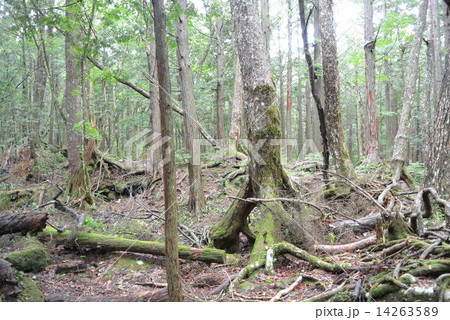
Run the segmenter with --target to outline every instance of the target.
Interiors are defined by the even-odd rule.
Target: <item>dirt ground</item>
[[[46,300],[54,300],[60,297],[70,297],[75,301],[84,297],[127,297],[131,297],[142,292],[157,292],[165,283],[164,257],[126,252],[104,252],[79,248],[69,248],[50,242],[46,242],[53,263],[40,273],[27,275],[37,283]],[[223,265],[181,260],[181,274],[186,301],[265,301],[271,298],[302,275],[304,280],[280,301],[300,301],[337,287],[346,279],[353,277],[360,277],[362,273],[354,274],[335,275],[313,267],[309,263],[289,255],[279,256],[275,263],[275,275],[267,275],[263,272],[258,272],[226,294],[211,294],[219,285],[238,273],[246,264],[250,251],[246,238],[242,237],[241,263],[237,265]],[[164,213],[161,180],[153,183],[149,189],[130,197],[123,197],[110,201],[98,200],[92,209],[84,212],[88,220],[84,228],[89,231],[140,240],[163,241],[164,222],[156,216],[162,217]],[[195,214],[186,210],[188,195],[188,181],[185,167],[177,171],[178,198],[180,222],[192,230],[204,245],[208,245],[209,228],[219,221],[231,203],[229,196],[236,196],[240,183],[225,183],[223,176],[230,167],[218,167],[202,169],[208,206],[201,214]],[[321,217],[316,211],[316,216],[312,217],[311,233],[316,244],[335,244],[352,242],[369,234],[356,236],[350,232],[338,235],[331,234],[327,226],[331,222],[344,217],[332,216]],[[369,214],[374,210],[367,201],[354,194],[348,194],[328,200],[320,200],[353,219]],[[299,170],[294,166],[290,166],[289,172],[297,183],[302,194],[310,199],[317,200],[322,193],[318,183],[320,179],[320,172]],[[394,267],[401,258],[393,258],[386,263],[369,252],[357,253],[320,254],[327,261],[351,263],[355,268],[360,264],[362,259],[373,259],[373,265],[381,270]],[[24,239],[20,234],[0,236],[0,258],[24,246]],[[70,217],[48,206],[40,210],[49,213],[49,223],[62,228],[70,227],[73,222]],[[87,266],[86,270],[78,273],[55,273],[56,265],[66,262],[82,260]],[[255,226],[258,220],[258,209],[251,214],[251,226]],[[180,235],[179,242],[189,245],[194,245],[185,237]],[[23,179],[15,184],[37,185]],[[431,279],[419,278],[423,285],[428,285]],[[62,177],[54,176],[55,181],[62,183]],[[13,208],[8,211],[21,211],[25,208]],[[370,187],[376,192],[378,187],[375,185]],[[112,179],[120,179],[120,175],[115,175]],[[74,208],[80,212],[81,208]]]

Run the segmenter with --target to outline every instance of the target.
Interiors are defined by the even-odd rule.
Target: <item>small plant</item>
[[[331,232],[330,235],[330,241],[331,243],[335,243],[337,240],[337,236],[333,233],[335,232]]]
[[[84,225],[95,231],[97,231],[105,227],[103,222],[98,222],[93,219],[95,218],[90,217],[86,217],[84,220]]]

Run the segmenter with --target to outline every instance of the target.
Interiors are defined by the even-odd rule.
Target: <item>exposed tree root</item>
[[[314,245],[313,249],[319,251],[321,251],[331,253],[347,252],[365,248],[376,243],[377,240],[376,235],[374,235],[367,238],[351,243],[340,245]]]

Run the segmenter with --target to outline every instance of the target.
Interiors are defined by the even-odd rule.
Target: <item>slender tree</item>
[[[373,20],[373,0],[364,0],[364,34],[365,70],[366,92],[366,108],[368,124],[367,123],[368,133],[367,161],[370,163],[381,161],[380,155],[379,138],[379,125],[375,100],[375,53],[376,41],[374,33]]]
[[[336,38],[334,25],[333,10],[333,0],[320,0],[319,12],[319,16],[321,36],[324,86],[325,98],[325,117],[327,129],[327,137],[330,144],[330,149],[335,160],[338,172],[345,176],[350,177],[355,176],[352,163],[350,159],[345,141],[342,123],[340,100],[340,87],[338,67]]]
[[[157,70],[155,52],[155,47],[154,43],[151,43],[150,39],[155,37],[154,26],[149,19],[148,0],[143,0],[143,12],[145,24],[145,35],[144,39],[147,61],[147,65],[150,78],[149,77],[150,94],[149,92],[150,116],[151,127],[153,134],[161,134],[161,126],[159,104],[159,93],[157,75]],[[161,153],[160,149],[158,148],[153,151],[151,162],[147,169],[149,174],[154,177],[160,173]]]
[[[79,179],[84,176],[81,170],[80,143],[80,138],[78,133],[75,129],[75,124],[81,121],[80,120],[79,114],[81,110],[80,105],[80,101],[78,93],[80,90],[80,75],[78,70],[76,53],[78,41],[75,29],[67,30],[65,34],[65,65],[66,73],[64,102],[66,107],[67,117],[67,122],[66,126],[67,130],[67,137],[69,169],[69,179],[71,180],[69,184],[68,192],[72,193],[72,186],[75,189],[82,184]],[[74,24],[76,24],[73,11],[74,9],[71,5],[71,0],[66,0],[66,18]]]
[[[292,85],[292,23],[292,4],[291,0],[288,0],[288,17],[287,21],[288,39],[287,65],[287,78],[286,101],[286,139],[291,139],[292,137]],[[287,161],[290,162],[292,161],[293,146],[289,143],[287,146]]]
[[[224,81],[223,77],[224,77],[225,58],[223,48],[223,25],[222,8],[219,9],[219,15],[216,20],[217,51],[216,58],[216,65],[217,71],[216,75],[217,79],[216,92],[216,111],[217,139],[223,143],[223,140],[225,136],[224,121]]]
[[[419,11],[414,38],[411,45],[411,50],[409,58],[408,78],[403,96],[402,112],[398,130],[395,140],[394,145],[392,160],[393,181],[396,182],[403,178],[409,180],[404,170],[404,167],[408,158],[408,148],[410,129],[411,110],[412,108],[416,93],[418,72],[418,64],[421,46],[423,32],[425,27],[426,18],[427,14],[428,0],[421,0],[419,7]]]
[[[177,52],[181,89],[181,98],[184,109],[184,130],[186,147],[190,156],[188,167],[189,179],[189,199],[188,208],[195,212],[199,212],[206,206],[206,202],[203,189],[201,166],[199,163],[194,163],[194,152],[199,152],[199,150],[195,150],[196,142],[200,136],[196,123],[198,122],[195,105],[194,88],[193,78],[189,55],[188,30],[187,18],[185,13],[187,5],[186,0],[174,0],[182,11],[178,15],[176,36],[177,46]]]
[[[325,181],[329,180],[328,179],[329,162],[330,154],[328,140],[327,129],[325,121],[325,116],[321,97],[320,82],[319,76],[318,76],[309,50],[308,33],[307,24],[308,26],[309,16],[308,17],[308,21],[306,20],[304,0],[299,0],[299,12],[302,31],[303,46],[305,57],[307,64],[309,78],[310,82],[311,92],[316,105],[318,115],[320,123],[320,132],[322,140],[322,150],[324,166],[323,175]],[[315,17],[318,19],[318,16]]]
[[[154,16],[156,47],[156,55],[158,75],[159,91],[159,103],[161,118],[162,133],[163,137],[168,137],[171,139],[161,147],[164,160],[163,168],[164,198],[165,206],[165,245],[166,267],[169,301],[183,301],[178,252],[178,211],[175,173],[174,140],[174,131],[171,110],[171,89],[168,56],[168,48],[166,38],[167,33],[166,28],[166,16],[164,6],[164,0],[152,0]]]

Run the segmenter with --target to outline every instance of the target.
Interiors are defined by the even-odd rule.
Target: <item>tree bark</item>
[[[410,129],[411,110],[413,105],[416,93],[419,61],[419,58],[423,33],[425,25],[428,4],[428,0],[421,0],[419,10],[418,19],[409,59],[408,77],[403,97],[403,102],[402,113],[397,134],[395,139],[392,160],[393,181],[396,182],[400,180],[404,173],[404,167],[408,159],[408,148]]]
[[[280,111],[276,104],[276,92],[269,61],[264,45],[258,10],[258,0],[236,1],[231,2],[232,17],[239,56],[244,87],[245,119],[248,130],[249,150],[250,162],[248,168],[249,180],[240,193],[240,198],[272,198],[283,192],[292,193],[293,191],[289,178],[281,163],[281,154],[280,145],[270,141],[278,141],[281,137],[280,122]],[[250,239],[255,241],[250,260],[250,264],[265,256],[266,247],[270,246],[288,234],[292,234],[296,228],[292,222],[291,218],[284,209],[281,202],[268,203],[261,207],[262,219],[255,239],[249,228],[247,222],[247,217],[255,206],[255,203],[245,201],[235,200],[220,223],[215,228],[213,232],[213,243],[215,247],[224,248],[230,251],[236,251],[239,247],[239,233],[243,232]],[[251,149],[258,145],[258,153]]]
[[[0,216],[0,236],[6,234],[14,233],[19,232],[25,233],[30,232],[36,232],[41,231],[45,228],[48,217],[47,214],[39,213],[14,213]]]
[[[96,249],[100,249],[108,251],[125,251],[163,256],[167,257],[164,243],[160,242],[135,240],[112,236],[88,232],[79,232],[75,235],[69,230],[61,233],[50,227],[46,227],[38,237],[42,239],[53,239],[57,242],[72,245],[76,247],[82,247]],[[199,261],[210,263],[226,263],[226,255],[225,251],[209,248],[202,249],[189,247],[184,245],[178,245],[174,248],[176,255],[183,259]]]
[[[144,18],[146,27],[145,30],[145,39],[144,39],[146,51],[148,69],[150,77],[149,84],[150,88],[149,97],[149,101],[151,113],[150,116],[152,131],[153,134],[161,134],[161,125],[159,105],[159,92],[157,80],[157,68],[155,54],[155,43],[150,44],[150,39],[155,37],[154,25],[150,23],[147,11],[148,6],[147,1],[149,0],[143,0],[144,14]],[[160,164],[162,157],[160,148],[156,148],[153,152],[152,157],[152,162],[147,170],[150,175],[154,177],[160,173]]]
[[[188,208],[196,213],[200,212],[206,205],[206,200],[204,195],[202,179],[201,164],[194,161],[196,152],[199,153],[198,145],[199,133],[196,124],[198,122],[195,104],[193,76],[190,63],[188,37],[188,29],[187,18],[185,13],[187,6],[186,0],[174,0],[180,7],[181,11],[178,15],[176,36],[177,46],[177,52],[181,89],[181,100],[185,111],[184,120],[184,127],[186,147],[189,153],[188,173],[189,175],[189,197]]]
[[[164,199],[165,207],[165,244],[166,270],[168,286],[169,301],[183,301],[181,285],[180,268],[178,254],[178,212],[175,170],[174,143],[174,133],[171,110],[171,89],[169,69],[166,22],[166,16],[164,6],[164,0],[152,0],[153,5],[155,29],[157,70],[158,70],[159,95],[160,99],[159,104],[161,119],[162,137],[170,137],[170,140],[162,146],[162,155],[166,160],[163,166]]]
[[[321,36],[324,86],[325,92],[325,117],[327,128],[327,136],[332,154],[336,162],[338,172],[347,177],[355,177],[352,163],[350,159],[345,141],[342,123],[340,100],[340,90],[338,66],[336,38],[334,26],[333,9],[333,0],[320,0],[319,16]]]
[[[450,67],[447,63],[444,78],[442,84],[442,88],[439,100],[438,107],[436,111],[434,122],[434,134],[433,134],[429,159],[426,165],[427,167],[424,183],[425,187],[435,187],[438,192],[446,199],[450,199],[450,171],[447,169],[450,162],[450,106]],[[449,53],[448,51],[446,59],[449,59]]]
[[[302,31],[303,47],[308,69],[311,91],[313,97],[316,105],[320,126],[320,132],[322,140],[322,151],[324,164],[322,173],[325,181],[328,181],[329,159],[330,155],[325,117],[322,100],[320,80],[321,82],[321,77],[317,75],[309,49],[307,25],[308,21],[306,21],[304,0],[299,0],[299,12]],[[315,21],[318,20],[318,15],[315,15]],[[318,46],[316,43],[315,50]]]
[[[216,57],[217,71],[216,78],[217,76],[216,96],[216,100],[217,132],[217,138],[223,146],[223,139],[225,138],[224,119],[224,88],[223,83],[225,58],[223,50],[223,26],[222,9],[220,9],[216,22],[217,46],[217,53]]]
[[[365,70],[366,92],[366,108],[368,119],[368,140],[367,159],[368,163],[381,162],[378,132],[379,130],[379,125],[375,100],[375,53],[376,39],[374,38],[373,15],[373,0],[364,0],[364,38],[365,43],[364,47],[365,57]]]
[[[292,139],[292,101],[293,97],[292,92],[292,5],[291,0],[288,0],[288,23],[287,27],[288,33],[288,41],[287,64],[287,79],[286,102],[286,139]],[[287,145],[287,161],[288,163],[292,161],[292,157],[293,147],[289,142]]]
[[[80,144],[80,140],[78,134],[74,129],[74,124],[79,122],[79,118],[77,114],[80,112],[79,100],[77,92],[79,90],[79,75],[77,71],[76,58],[74,51],[76,50],[76,36],[74,31],[67,31],[65,38],[65,57],[66,71],[65,94],[64,103],[65,101],[67,116],[67,141],[68,147],[69,175],[73,177],[81,167],[81,160],[79,148]],[[74,22],[74,14],[66,10],[66,18]],[[66,0],[66,5],[71,5],[71,0]]]
[[[261,24],[264,37],[264,41],[266,52],[267,50],[267,54],[270,58],[270,36],[271,32],[270,27],[270,23],[269,4],[269,0],[262,0],[260,1],[261,9]]]

